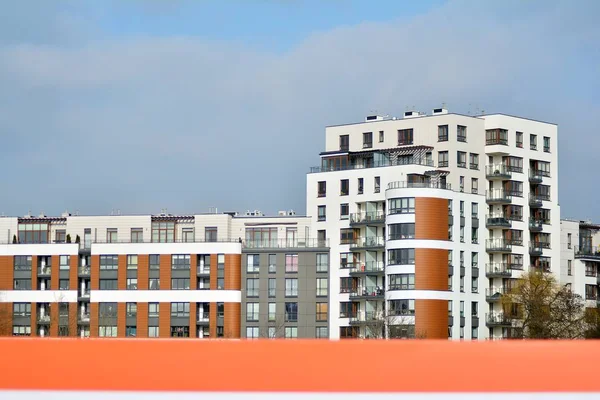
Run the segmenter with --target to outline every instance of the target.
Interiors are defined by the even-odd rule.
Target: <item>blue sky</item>
[[[0,17],[0,164],[2,171],[0,213],[14,215],[33,213],[57,214],[67,209],[85,214],[102,214],[118,208],[123,213],[155,213],[166,207],[173,213],[205,212],[211,207],[230,210],[260,209],[269,214],[285,208],[304,212],[306,171],[319,163],[318,153],[324,148],[324,126],[361,120],[371,109],[398,116],[410,105],[427,111],[445,102],[451,111],[465,113],[476,106],[489,112],[501,112],[559,123],[560,199],[563,217],[600,219],[597,201],[600,191],[594,183],[600,139],[596,131],[600,123],[600,24],[600,1],[580,0],[575,8],[570,1],[510,0],[499,2],[468,0],[429,1],[257,0],[188,1],[184,0],[24,1],[6,3]]]

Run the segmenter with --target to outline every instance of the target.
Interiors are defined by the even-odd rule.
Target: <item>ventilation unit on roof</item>
[[[417,117],[423,116],[426,114],[416,111],[408,111],[404,112],[404,119],[414,118]]]
[[[432,114],[435,115],[448,114],[448,110],[444,108],[436,108],[435,110],[434,108]]]

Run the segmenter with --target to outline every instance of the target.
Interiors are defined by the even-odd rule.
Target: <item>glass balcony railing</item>
[[[385,222],[385,213],[382,211],[378,211],[374,212],[354,213],[350,214],[350,224],[367,224],[372,223],[372,224],[376,223],[380,224]]]

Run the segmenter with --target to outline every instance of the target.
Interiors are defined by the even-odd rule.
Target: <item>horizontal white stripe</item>
[[[29,255],[43,255],[47,256],[60,255],[78,255],[79,248],[78,244],[55,244],[0,244],[0,256]]]
[[[399,188],[397,189],[389,189],[385,191],[385,195],[386,199],[389,199],[403,197],[410,197],[437,198],[450,199],[456,197],[458,197],[456,193],[450,190],[427,188]]]
[[[414,223],[415,221],[415,215],[414,213],[408,214],[390,214],[386,216],[386,224],[405,223]]]
[[[445,300],[453,300],[453,292],[448,291],[408,290],[399,290],[397,291],[385,291],[385,299],[388,300],[415,299],[422,299]]]
[[[95,303],[100,302],[139,302],[143,303],[150,302],[230,302],[237,303],[241,302],[241,291],[231,290],[95,290],[91,292],[90,301]]]
[[[73,290],[43,290],[45,291],[37,290],[12,290],[10,291],[0,291],[0,303],[13,302],[36,302],[40,303],[65,302],[70,302],[74,303],[77,302],[77,291]]]
[[[388,240],[386,243],[386,250],[394,249],[413,248],[438,249],[453,250],[456,246],[452,241],[434,240],[403,239],[401,240]]]
[[[396,400],[400,398],[404,400],[479,400],[483,398],[487,400],[589,400],[598,399],[600,393],[487,393],[404,393],[400,392],[394,393],[252,393],[248,392],[234,393],[197,392],[193,393],[185,392],[139,392],[65,391],[0,391],[0,397],[5,400],[38,400],[42,398],[46,400],[161,400],[196,400],[200,398],[204,400],[277,400],[281,399],[298,400],[369,400],[373,399],[380,400]]]
[[[137,254],[241,254],[241,243],[237,242],[233,243],[215,242],[203,243],[112,243],[100,244],[98,243],[92,244],[91,255],[110,254],[118,255]]]
[[[385,271],[386,275],[395,274],[400,274],[415,273],[415,265],[395,265],[391,266],[386,266]]]

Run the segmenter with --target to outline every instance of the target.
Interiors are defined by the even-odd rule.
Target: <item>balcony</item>
[[[535,271],[549,273],[551,272],[551,268],[549,264],[550,263],[546,263],[541,265],[537,264],[538,265],[534,264],[530,265],[530,270]]]
[[[200,277],[205,277],[210,275],[210,266],[203,265],[199,265],[198,267],[197,265],[197,276]]]
[[[512,275],[512,269],[510,268],[510,264],[506,263],[492,263],[490,264],[486,264],[486,278],[510,278]]]
[[[243,248],[250,249],[279,249],[302,248],[325,248],[329,247],[329,239],[319,239],[310,238],[306,239],[282,239],[260,240],[242,240]]]
[[[510,228],[511,226],[511,221],[506,218],[506,216],[502,215],[486,215],[486,228]]]
[[[375,211],[377,212],[354,213],[350,214],[350,226],[367,225],[381,225],[385,223],[385,213],[382,211]]]
[[[451,186],[449,183],[437,182],[413,182],[399,181],[389,182],[388,185],[387,190],[400,189],[420,188],[435,189],[451,190]]]
[[[88,289],[84,291],[78,291],[78,301],[89,301],[90,297],[90,290]]]
[[[537,170],[530,170],[529,175],[529,182],[535,184],[541,184],[543,181],[543,174],[541,171]]]
[[[543,254],[543,250],[546,249],[550,249],[550,243],[548,242],[535,242],[535,241],[529,243],[529,254],[532,256],[540,256]]]
[[[510,192],[500,189],[490,190],[486,191],[486,204],[510,204],[512,201],[512,195]]]
[[[91,273],[91,269],[90,266],[83,266],[78,268],[78,276],[83,277],[89,277]]]
[[[324,165],[313,167],[310,168],[310,173],[317,173],[361,169],[365,169],[404,165],[419,165],[427,167],[435,167],[433,160],[423,157],[419,157],[413,154],[413,157],[399,157],[395,160],[383,160],[378,162],[360,163],[350,163],[343,165],[330,166]],[[416,152],[422,151],[423,147],[421,146],[413,146],[415,147],[406,148],[405,151],[411,151],[412,148]]]
[[[497,302],[501,300],[503,296],[504,296],[510,293],[510,292],[507,288],[501,287],[495,287],[497,288],[491,287],[493,288],[487,288],[486,291],[486,301],[489,302]]]
[[[377,311],[373,311],[367,312],[360,311],[350,315],[349,320],[350,325],[355,325],[364,324],[375,323],[379,321],[383,322],[384,321],[382,313]]]
[[[376,286],[367,286],[363,287],[359,287],[354,289],[350,292],[350,298],[355,299],[360,299],[383,300],[384,296],[384,291],[382,287]]]
[[[531,218],[529,220],[529,230],[531,231],[538,232],[543,230],[543,220],[539,219]]]
[[[208,326],[209,322],[209,312],[199,312],[198,311],[196,320],[198,325],[203,325]]]
[[[581,259],[593,261],[600,261],[600,247],[596,246],[585,246],[583,247],[577,246],[574,247],[575,253],[575,259]]]
[[[486,327],[511,327],[513,319],[512,317],[503,313],[486,313]]]
[[[543,200],[545,200],[545,198],[541,196],[536,195],[532,193],[530,193],[529,198],[529,206],[533,208],[539,208],[543,206]]]
[[[489,180],[507,180],[511,179],[512,174],[508,167],[502,163],[498,165],[490,165],[486,166],[486,178]]]
[[[383,237],[368,237],[366,238],[357,238],[354,242],[350,243],[350,248],[356,250],[374,250],[383,249],[385,245],[385,241]]]
[[[39,315],[37,319],[38,324],[45,325],[49,325],[51,319],[49,315]]]
[[[49,266],[45,266],[47,267],[39,267],[37,271],[38,278],[39,277],[50,277],[51,275],[51,267]]]
[[[350,271],[350,275],[353,276],[381,274],[383,274],[384,270],[384,262],[367,262],[365,263],[355,263],[351,264]]]
[[[78,323],[84,325],[86,325],[90,323],[90,315],[89,313],[86,313],[82,314],[78,314]]]
[[[512,251],[512,245],[510,241],[503,239],[486,239],[486,251],[492,253],[496,252],[497,253],[508,253]]]

